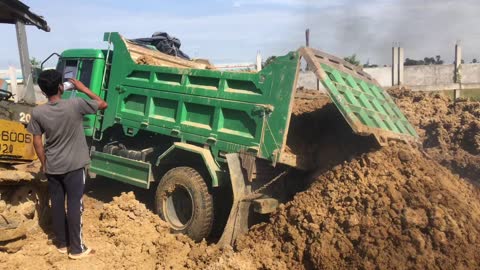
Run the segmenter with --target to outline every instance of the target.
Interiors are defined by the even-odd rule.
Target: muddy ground
[[[184,236],[170,234],[167,225],[150,211],[153,192],[133,188],[134,193],[120,195],[133,187],[102,179],[89,181],[85,199],[84,232],[86,243],[98,251],[95,255],[81,261],[73,261],[58,253],[51,244],[48,227],[39,228],[29,234],[27,244],[16,254],[0,253],[0,264],[6,269],[230,269],[480,269],[480,190],[461,176],[477,181],[479,176],[469,169],[478,157],[478,124],[478,105],[467,102],[454,110],[443,98],[408,93],[396,95],[397,101],[418,131],[424,147],[411,146],[396,141],[380,150],[347,132],[341,118],[323,97],[318,99],[296,99],[302,109],[295,108],[292,123],[300,127],[319,116],[309,132],[303,132],[306,143],[329,142],[314,146],[318,151],[305,150],[319,167],[309,178],[310,186],[306,191],[298,193],[293,200],[280,206],[267,222],[255,225],[248,234],[242,237],[234,248],[220,249],[216,246],[193,242]],[[299,151],[302,141],[297,138],[289,138],[292,151]],[[343,146],[331,163],[325,163],[339,144]],[[324,136],[315,130],[321,127],[325,132],[337,131]],[[461,159],[465,167],[457,165]],[[462,159],[456,154],[462,150]],[[336,147],[325,148],[332,144]]]

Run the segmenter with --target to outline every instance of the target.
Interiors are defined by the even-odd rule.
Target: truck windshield
[[[63,74],[63,82],[67,81],[68,79],[73,78],[78,79],[88,87],[90,87],[90,83],[92,74],[93,64],[93,59],[62,59],[58,64],[56,70]]]

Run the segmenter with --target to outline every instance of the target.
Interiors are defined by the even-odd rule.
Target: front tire
[[[214,213],[212,196],[209,191],[204,179],[198,171],[190,167],[178,167],[170,170],[162,177],[156,191],[155,200],[156,211],[162,219],[168,223],[174,232],[186,234],[195,241],[200,241],[208,236],[212,229]]]

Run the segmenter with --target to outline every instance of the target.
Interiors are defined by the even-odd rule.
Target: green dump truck
[[[195,240],[201,240],[209,235],[218,209],[227,209],[230,214],[220,242],[232,243],[237,235],[246,229],[246,216],[252,204],[257,212],[264,213],[272,212],[278,204],[277,199],[263,192],[264,188],[252,190],[252,186],[265,187],[272,183],[285,172],[276,168],[308,168],[302,164],[301,159],[285,149],[301,58],[305,59],[308,65],[325,87],[329,96],[355,133],[374,137],[382,144],[389,139],[414,140],[417,136],[414,130],[386,92],[368,74],[338,58],[310,48],[303,48],[279,57],[259,72],[242,72],[220,71],[206,63],[178,59],[132,42],[113,32],[104,34],[104,40],[109,43],[108,49],[72,49],[62,52],[57,68],[68,77],[76,77],[107,101],[110,106],[105,111],[84,118],[85,133],[91,147],[91,173],[147,189],[158,181],[155,200],[157,213],[169,223],[173,231],[185,233]],[[63,98],[70,98],[73,92],[66,92]]]

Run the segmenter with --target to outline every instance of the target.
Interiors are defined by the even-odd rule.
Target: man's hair
[[[40,73],[37,81],[39,86],[41,89],[47,96],[48,97],[56,95],[58,92],[59,85],[62,83],[62,74],[59,72],[55,70],[45,70]]]

